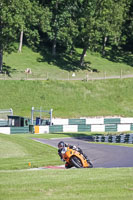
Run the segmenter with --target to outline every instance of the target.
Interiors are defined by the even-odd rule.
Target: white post
[[[33,117],[34,111],[34,107],[32,107],[31,114],[31,123],[33,126]]]
[[[51,109],[50,112],[50,127],[52,124],[52,113],[53,109]]]
[[[13,110],[14,109],[10,108],[11,115],[13,116]]]

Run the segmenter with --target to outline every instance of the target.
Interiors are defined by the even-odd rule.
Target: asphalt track
[[[99,144],[93,143],[89,143],[90,139],[91,138],[81,138],[75,139],[75,138],[51,139],[40,139],[34,138],[34,140],[57,148],[58,143],[59,141],[63,141],[66,143],[73,145],[79,146],[88,157],[91,161],[93,164],[94,168],[104,168],[123,167],[133,167],[133,148],[131,147],[119,146],[111,145]]]

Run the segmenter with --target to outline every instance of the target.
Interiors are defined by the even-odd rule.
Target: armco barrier
[[[82,125],[80,124],[85,125],[86,123],[86,119],[69,119],[68,123],[70,124],[68,125]]]
[[[78,132],[78,125],[64,125],[63,128],[63,132]]]
[[[0,127],[7,126],[8,124],[8,120],[0,120]]]
[[[0,127],[0,133],[6,134],[10,134],[10,127]]]
[[[104,132],[118,132],[131,131],[130,127],[133,127],[129,124],[127,125],[123,124],[119,125],[120,124],[108,125],[92,125],[88,124],[84,125],[80,124],[81,125],[57,125],[47,126],[49,125],[45,126],[34,126],[34,133],[50,133],[63,132],[61,133],[70,132],[99,132],[97,133]]]
[[[97,124],[101,125],[106,124],[104,125],[115,124],[133,124],[133,119],[132,117],[128,118],[120,117],[116,118],[118,117],[86,117],[82,118],[84,117],[77,119],[68,119],[54,118],[52,119],[52,123],[55,125],[77,125],[84,124],[99,125]]]
[[[24,133],[29,133],[29,127],[10,127],[10,134]]]
[[[61,125],[52,125],[54,126],[49,126],[49,132],[54,132],[52,133],[59,132],[63,132],[63,126]]]
[[[105,126],[105,132],[117,132],[117,124],[108,124],[106,125]]]
[[[130,130],[133,131],[133,124],[130,124]]]
[[[1,133],[9,134],[16,133],[28,133],[29,131],[32,133],[39,133],[66,132],[118,132],[133,131],[133,118],[113,117],[89,117],[87,118],[83,117],[85,118],[73,119],[69,119],[53,118],[52,121],[53,126],[50,126],[46,124],[46,120],[43,120],[43,124],[36,126],[36,122],[34,119],[34,125],[27,127],[8,127],[8,129],[4,129],[7,127],[7,121],[1,120],[0,121],[1,125],[3,125],[4,126],[0,126],[1,129],[0,130]],[[110,138],[108,139],[112,140],[112,138]]]
[[[120,118],[105,118],[104,120],[104,124],[120,124]]]
[[[91,132],[91,125],[85,124],[83,125],[78,125],[78,132]]]

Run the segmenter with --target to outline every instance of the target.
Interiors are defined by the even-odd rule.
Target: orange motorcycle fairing
[[[65,147],[63,151],[62,152],[62,156],[64,160],[65,161],[70,164],[74,163],[77,164],[74,162],[78,162],[80,164],[76,165],[74,165],[78,168],[89,168],[90,166],[90,165],[87,161],[82,154],[79,154],[81,153],[77,151],[69,148],[70,147]]]

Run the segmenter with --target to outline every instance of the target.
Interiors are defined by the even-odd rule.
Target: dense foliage
[[[4,51],[9,53],[14,50],[14,43],[20,40],[19,51],[21,51],[23,42],[35,48],[43,49],[47,48],[51,49],[51,54],[56,60],[57,53],[63,52],[73,53],[75,47],[82,47],[83,51],[81,55],[79,64],[84,67],[84,57],[88,48],[92,51],[98,51],[105,57],[107,49],[111,52],[115,50],[128,50],[133,51],[133,6],[133,0],[66,0],[17,0],[1,0],[0,5],[0,71],[2,71],[2,60]]]

